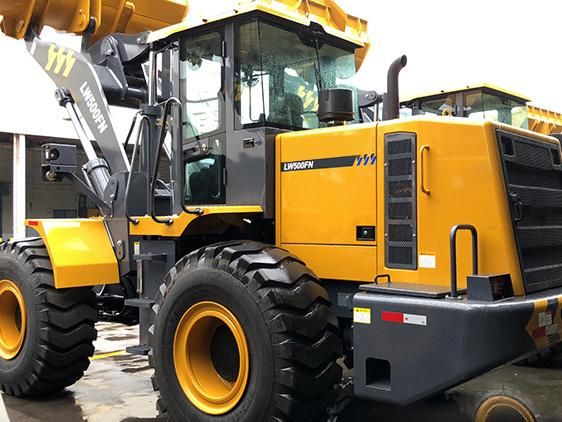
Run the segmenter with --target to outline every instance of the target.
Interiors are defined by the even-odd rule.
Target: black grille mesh
[[[412,133],[394,133],[385,135],[385,241],[386,253],[385,264],[388,268],[417,269],[417,233],[416,198],[416,135]]]
[[[527,293],[530,293],[554,287],[562,286],[562,166],[560,166],[560,151],[557,145],[551,144],[502,131],[498,131],[497,135],[500,147],[500,151],[509,198],[512,218],[522,272]]]

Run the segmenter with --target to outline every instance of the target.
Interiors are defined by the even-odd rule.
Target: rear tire
[[[331,311],[328,295],[315,276],[305,265],[287,251],[255,242],[229,242],[200,249],[183,258],[167,276],[156,299],[154,325],[151,329],[152,353],[149,360],[155,369],[154,388],[159,392],[158,409],[173,420],[199,422],[312,421],[323,418],[334,397],[334,385],[340,381],[342,370],[336,361],[342,354],[342,343],[339,335],[337,319]],[[231,410],[214,414],[203,411],[193,396],[189,397],[179,380],[174,359],[177,355],[174,350],[178,329],[188,312],[210,302],[226,308],[241,325],[247,342],[249,373],[244,393]],[[215,333],[209,333],[209,337],[215,338]],[[234,376],[232,386],[238,382]]]
[[[8,358],[0,358],[0,389],[6,394],[18,397],[38,396],[57,392],[73,384],[81,378],[90,363],[89,359],[94,353],[93,341],[96,337],[95,323],[97,318],[96,297],[93,291],[89,288],[55,289],[52,267],[46,247],[40,238],[4,243],[0,246],[0,280],[8,280],[16,286],[23,300],[23,308],[19,313],[25,313],[25,324],[18,328],[22,331],[23,342],[16,355]],[[5,318],[11,313],[0,310],[0,314]],[[0,301],[0,306],[5,302]]]

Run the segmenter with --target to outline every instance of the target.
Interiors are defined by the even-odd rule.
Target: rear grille
[[[412,133],[394,133],[385,135],[385,241],[386,253],[385,264],[388,268],[417,269],[417,227],[416,204],[416,135]]]
[[[562,167],[560,163],[560,151],[559,146],[520,136],[504,131],[498,131],[497,134],[510,206],[512,219],[526,292],[530,293],[554,287],[562,286]]]

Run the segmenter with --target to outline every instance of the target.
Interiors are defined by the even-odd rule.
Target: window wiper
[[[315,44],[315,48],[317,59],[315,63],[314,64],[316,75],[318,87],[319,91],[323,89],[323,84],[321,71],[320,66],[320,56],[319,52],[320,48],[318,38],[314,39]]]

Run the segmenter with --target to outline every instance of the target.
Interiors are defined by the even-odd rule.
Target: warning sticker
[[[419,268],[435,269],[436,267],[436,256],[434,255],[426,254],[423,254],[419,255]]]
[[[361,308],[355,307],[353,313],[353,317],[354,323],[367,324],[371,324],[371,310],[368,308]]]
[[[559,333],[559,328],[557,324],[552,324],[554,325],[547,326],[545,330],[545,334],[548,336],[555,335]]]
[[[553,324],[553,320],[552,315],[550,312],[542,312],[540,313],[539,314],[539,326],[540,328],[549,326]]]

